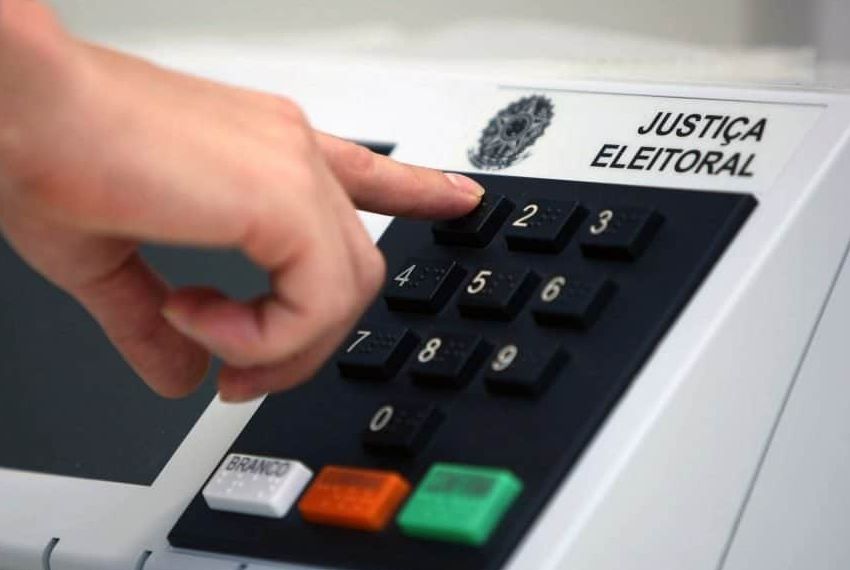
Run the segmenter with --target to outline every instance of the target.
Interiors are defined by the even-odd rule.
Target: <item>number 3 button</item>
[[[638,258],[652,239],[660,226],[663,219],[655,210],[635,207],[604,207],[594,214],[581,239],[581,249],[585,256],[608,259],[632,261]]]

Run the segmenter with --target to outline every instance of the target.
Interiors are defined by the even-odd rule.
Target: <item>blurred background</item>
[[[176,50],[198,45],[242,43],[302,52],[392,58],[465,65],[494,65],[505,71],[522,68],[523,73],[565,76],[599,76],[796,83],[828,80],[834,69],[845,70],[850,58],[850,0],[463,0],[50,0],[73,30],[91,38],[149,54],[152,48]]]

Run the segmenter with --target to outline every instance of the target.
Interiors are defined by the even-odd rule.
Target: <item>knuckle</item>
[[[375,153],[363,146],[351,143],[346,145],[343,154],[342,161],[349,170],[360,175],[368,175],[374,170],[377,159]]]
[[[277,111],[277,112],[291,120],[292,122],[304,124],[308,124],[307,116],[301,107],[293,100],[285,96],[279,96],[269,95],[272,100],[272,105]]]

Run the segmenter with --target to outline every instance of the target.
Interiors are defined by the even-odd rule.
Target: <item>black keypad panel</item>
[[[757,205],[750,195],[494,176],[474,175],[489,192],[482,208],[461,220],[437,223],[395,219],[379,242],[389,268],[383,299],[376,300],[330,362],[309,382],[266,399],[227,453],[295,460],[317,473],[334,465],[396,474],[410,485],[411,494],[399,502],[385,526],[366,531],[307,521],[296,506],[277,519],[210,510],[199,491],[168,536],[174,547],[310,566],[359,570],[496,570],[503,567],[618,401]],[[361,496],[369,490],[353,490],[339,497]],[[444,501],[451,494],[464,496],[461,502]]]

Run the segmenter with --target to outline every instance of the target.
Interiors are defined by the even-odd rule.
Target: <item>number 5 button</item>
[[[539,276],[529,270],[494,270],[481,268],[473,271],[471,279],[464,285],[458,306],[462,315],[469,317],[508,320],[513,319],[533,292],[540,280]]]
[[[578,203],[573,201],[565,202],[550,200],[530,200],[522,207],[519,214],[511,221],[505,235],[506,242],[510,250],[555,253],[559,252],[563,249],[570,237],[576,230],[587,213]]]

